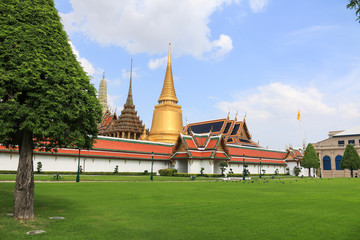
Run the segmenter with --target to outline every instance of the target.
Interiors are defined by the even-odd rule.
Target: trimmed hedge
[[[174,176],[177,172],[177,170],[175,169],[161,169],[157,172],[159,172],[160,176]]]
[[[39,174],[45,175],[61,174],[62,175],[76,175],[77,173],[78,172],[62,171],[43,171]],[[150,175],[150,172],[144,173],[146,172],[119,172],[115,175],[131,175],[135,176],[144,175]],[[81,175],[114,175],[114,174],[114,172],[82,172]],[[0,174],[17,174],[17,171],[0,170]],[[158,172],[153,172],[153,175],[156,175],[157,173]],[[39,173],[34,172],[34,174],[38,174]]]
[[[223,175],[219,174],[202,174],[204,175],[199,174],[183,173],[176,173],[172,176],[183,177],[189,177],[193,176],[200,177],[223,177]]]

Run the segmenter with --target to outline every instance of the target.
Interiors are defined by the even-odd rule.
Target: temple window
[[[339,142],[338,140],[338,146],[340,147],[344,147],[344,140],[340,140]]]
[[[355,145],[355,140],[348,140],[348,144]]]

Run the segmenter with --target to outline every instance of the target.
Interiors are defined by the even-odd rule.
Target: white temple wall
[[[217,162],[218,161],[210,160],[189,160],[188,163],[188,173],[193,174],[200,174],[201,168],[204,168],[203,174],[213,174],[214,172],[215,165]]]
[[[145,170],[151,171],[151,161],[146,160],[131,160],[115,159],[93,158],[88,158],[80,157],[80,164],[84,171],[91,172],[113,172],[117,164],[118,166],[118,172],[142,172]],[[78,164],[78,157],[72,156],[60,156],[42,155],[34,154],[34,171],[36,171],[37,166],[37,162],[42,162],[42,171],[67,171],[76,172]],[[16,171],[18,166],[19,154],[0,153],[0,170],[11,170]],[[169,168],[170,162],[168,161],[154,161],[153,171],[157,173],[159,169]]]

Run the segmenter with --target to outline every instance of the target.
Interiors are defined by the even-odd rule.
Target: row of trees
[[[348,145],[347,145],[343,155],[343,157],[341,161],[340,166],[342,169],[349,169],[351,174],[351,177],[353,177],[353,170],[359,169],[360,167],[360,158],[358,153],[354,147],[354,146],[350,144]],[[310,169],[309,170],[309,176],[311,176],[310,171],[311,168],[319,168],[320,166],[320,161],[316,152],[312,144],[308,144],[303,158],[301,164],[302,167]]]

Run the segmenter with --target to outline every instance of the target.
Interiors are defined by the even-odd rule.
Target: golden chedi
[[[183,129],[182,114],[181,106],[177,104],[178,100],[176,96],[173,79],[171,64],[170,43],[169,45],[169,49],[167,67],[162,91],[158,101],[159,105],[155,105],[155,108],[153,114],[152,126],[150,131],[149,138],[150,141],[169,143],[175,143],[180,133]]]

